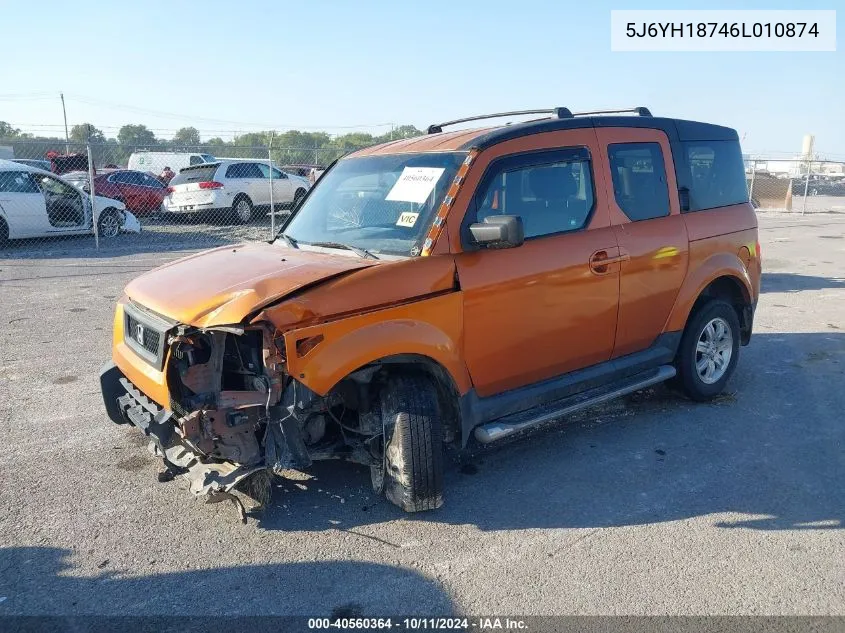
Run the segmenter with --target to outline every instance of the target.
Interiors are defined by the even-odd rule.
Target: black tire
[[[434,510],[442,505],[443,461],[443,449],[441,435],[441,423],[435,387],[425,375],[407,374],[397,374],[389,377],[379,394],[380,411],[385,441],[381,466],[372,466],[371,473],[374,490],[407,512]]]
[[[299,205],[307,193],[305,189],[299,188],[301,189],[297,189],[294,195],[294,198],[290,206],[290,210],[295,210]]]
[[[0,247],[7,245],[9,241],[9,227],[4,219],[0,218]]]
[[[707,401],[720,394],[734,371],[739,357],[740,325],[737,313],[733,306],[726,301],[714,299],[702,305],[691,316],[685,329],[676,358],[677,379],[674,383],[691,399],[697,401]],[[730,339],[730,359],[723,363],[724,369],[713,382],[708,382],[707,378],[701,375],[696,363],[708,364],[708,352],[699,352],[699,342],[708,347],[708,336],[705,330],[709,324],[717,323],[714,331],[718,331],[719,321],[728,327]],[[725,340],[722,345],[713,345],[711,349],[722,347],[727,351],[728,345]],[[718,369],[718,361],[714,361],[712,365]],[[716,373],[709,378],[716,378]]]
[[[234,199],[231,210],[232,222],[239,224],[247,224],[251,222],[254,217],[254,211],[252,202],[246,195],[240,194]]]
[[[121,222],[119,214],[113,209],[109,208],[102,211],[99,216],[98,221],[98,235],[103,238],[110,239],[118,236],[121,228]]]

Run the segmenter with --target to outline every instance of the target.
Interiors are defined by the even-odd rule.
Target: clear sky
[[[69,124],[89,121],[113,137],[123,123],[143,123],[165,138],[184,125],[196,126],[206,138],[239,130],[306,128],[342,133],[346,126],[382,134],[392,124],[411,123],[421,128],[432,122],[483,112],[557,106],[585,109],[646,104],[655,114],[721,123],[738,129],[747,152],[798,152],[803,133],[815,133],[818,152],[845,158],[845,43],[834,53],[611,53],[609,29],[612,8],[685,8],[836,9],[840,35],[845,7],[839,0],[708,2],[596,0],[581,2],[525,0],[386,2],[297,1],[92,2],[76,0],[66,3],[4,2],[0,60],[0,118],[28,131],[60,134],[62,118],[58,92],[66,93]]]

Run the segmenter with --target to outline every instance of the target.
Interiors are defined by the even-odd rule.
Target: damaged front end
[[[168,473],[184,475],[189,482],[191,492],[211,502],[229,499],[235,502],[244,517],[242,504],[230,493],[236,487],[249,489],[249,480],[256,474],[255,481],[274,473],[282,475],[308,468],[314,459],[341,458],[369,465],[381,462],[381,423],[369,419],[367,399],[356,384],[366,386],[367,371],[322,398],[287,374],[283,335],[269,324],[220,326],[205,328],[163,322],[134,305],[127,304],[125,341],[137,356],[164,374],[170,405],[164,408],[144,395],[117,366],[110,363],[101,371],[102,388],[109,417],[117,423],[132,423],[148,436],[152,453],[162,458]],[[267,502],[270,487],[262,484],[259,488],[267,495],[258,502]]]

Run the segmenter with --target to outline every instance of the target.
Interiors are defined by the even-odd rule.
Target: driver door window
[[[546,162],[539,156],[518,156],[504,160],[486,179],[487,184],[478,200],[477,209],[477,222],[483,222],[486,217],[497,215],[513,215],[522,217],[526,240],[585,228],[594,205],[593,178],[587,153],[575,150],[567,156],[565,152],[551,152]]]

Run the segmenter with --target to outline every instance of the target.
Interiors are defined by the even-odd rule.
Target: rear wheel
[[[9,229],[7,224],[4,219],[0,218],[0,247],[4,246],[8,243],[9,237]]]
[[[435,387],[426,376],[412,374],[392,375],[380,391],[379,400],[383,432],[383,447],[381,463],[371,467],[371,477],[374,490],[407,512],[413,512],[437,509],[442,503],[443,453],[440,415]]]
[[[253,208],[250,200],[245,196],[239,196],[234,202],[232,208],[232,214],[234,221],[240,224],[247,224],[252,220]]]
[[[740,324],[736,311],[732,305],[722,300],[711,300],[705,304],[693,315],[684,332],[676,361],[678,376],[677,382],[685,394],[693,400],[706,401],[720,394],[735,368],[738,360],[740,337]]]
[[[98,226],[98,233],[100,237],[109,238],[114,238],[119,234],[121,227],[121,222],[117,212],[113,209],[106,209],[99,215]]]

